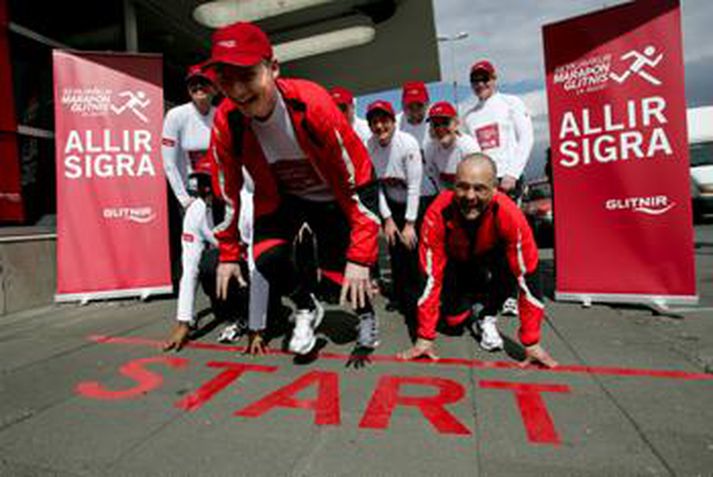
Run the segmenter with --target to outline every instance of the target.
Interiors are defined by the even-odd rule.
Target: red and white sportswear
[[[296,79],[276,79],[277,89],[283,100],[292,125],[297,143],[314,170],[328,185],[350,224],[350,243],[347,253],[347,261],[369,266],[377,259],[377,238],[380,221],[378,215],[378,188],[373,168],[365,147],[327,91],[313,82]],[[214,189],[226,203],[226,220],[214,228],[219,244],[221,262],[232,262],[242,259],[243,250],[236,224],[240,201],[239,192],[243,182],[242,165],[250,174],[255,182],[254,203],[255,218],[274,212],[279,205],[288,178],[278,179],[277,171],[271,166],[250,124],[251,120],[243,116],[231,100],[224,100],[218,108],[211,137],[211,151],[214,158]]]
[[[491,157],[497,165],[497,177],[501,178],[506,175],[516,179],[520,178],[525,168],[534,144],[534,137],[532,120],[523,101],[512,95],[496,92],[486,100],[480,101],[465,114],[464,119],[466,132],[476,139],[482,151]]]
[[[504,194],[496,192],[491,201],[478,219],[475,234],[472,241],[464,226],[464,220],[456,203],[454,191],[442,191],[427,210],[421,232],[421,240],[419,246],[419,262],[427,280],[424,291],[418,303],[418,336],[432,341],[436,335],[436,326],[440,316],[440,300],[446,264],[450,259],[461,263],[477,262],[478,258],[493,251],[497,247],[504,248],[509,269],[517,279],[519,290],[518,300],[520,321],[519,338],[523,345],[528,346],[540,342],[540,328],[544,310],[544,304],[532,294],[525,278],[536,271],[538,263],[538,250],[531,230],[524,215],[514,202]]]
[[[210,133],[216,108],[211,107],[207,115],[202,114],[191,101],[169,110],[164,119],[162,137],[162,146],[161,151],[165,173],[174,194],[183,207],[187,206],[190,200],[187,190],[187,178],[193,170],[193,166],[205,155],[210,143]]]

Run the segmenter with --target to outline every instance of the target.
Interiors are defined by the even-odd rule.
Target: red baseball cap
[[[395,113],[393,108],[390,102],[383,100],[376,100],[368,105],[366,115],[368,121],[373,112],[379,111],[384,112],[388,115],[393,119],[395,119]]]
[[[211,71],[203,71],[204,63],[197,63],[199,64],[192,65],[188,67],[187,72],[185,79],[187,81],[193,78],[203,78],[208,80],[214,83],[214,79],[212,76]]]
[[[487,73],[490,77],[495,76],[496,72],[494,66],[490,61],[486,60],[479,60],[472,65],[470,71],[471,75],[477,71],[481,71]]]
[[[417,102],[425,104],[429,102],[429,95],[425,83],[420,81],[405,82],[402,91],[402,102],[403,106],[407,106],[412,103]]]
[[[253,66],[264,60],[271,60],[273,56],[273,50],[267,35],[256,25],[246,22],[238,22],[217,30],[212,37],[211,57],[204,64],[203,68],[210,68],[220,63],[225,63],[238,66]]]
[[[354,98],[352,92],[345,88],[337,86],[338,87],[334,87],[330,90],[330,94],[334,100],[338,105],[352,105]]]
[[[441,101],[433,104],[430,109],[428,113],[428,118],[429,120],[435,117],[442,117],[453,118],[457,117],[457,112],[454,106],[450,103],[446,101]]]

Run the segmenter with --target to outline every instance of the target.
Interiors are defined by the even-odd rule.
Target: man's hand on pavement
[[[424,356],[432,360],[437,360],[439,359],[435,352],[434,341],[421,338],[418,338],[415,344],[407,350],[398,354],[397,357],[403,360],[412,360]]]
[[[519,366],[525,368],[532,364],[539,365],[546,368],[555,368],[558,364],[546,350],[539,344],[529,346],[525,347],[525,359],[519,363]]]
[[[264,340],[260,331],[250,331],[248,338],[248,345],[245,353],[251,355],[257,356],[261,356],[266,354],[268,350],[267,345]]]

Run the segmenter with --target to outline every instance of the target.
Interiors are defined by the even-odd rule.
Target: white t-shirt
[[[476,140],[470,136],[463,134],[459,134],[450,148],[443,147],[439,141],[435,139],[428,142],[424,151],[424,158],[428,172],[438,183],[440,190],[451,188],[454,180],[457,166],[465,157],[476,152],[480,152],[480,148]]]
[[[314,167],[305,154],[297,141],[294,129],[282,96],[278,94],[276,105],[271,115],[265,121],[251,120],[250,125],[258,140],[272,171],[280,185],[282,191],[288,194],[315,201],[327,201],[336,199],[327,182]]]
[[[396,117],[397,129],[412,135],[417,141],[422,151],[425,150],[426,145],[431,141],[428,122],[424,119],[420,124],[411,124],[404,112],[399,112]],[[437,190],[436,183],[432,180],[430,176],[424,173],[422,180],[420,194],[422,196],[432,196],[437,194]]]
[[[368,141],[372,134],[367,121],[356,116],[354,116],[354,121],[352,125],[353,128],[361,140],[366,145]]]
[[[522,100],[514,96],[497,92],[486,100],[481,101],[469,110],[466,114],[464,120],[466,132],[475,138],[484,153],[488,154],[495,162],[497,166],[497,177],[501,178],[506,175],[519,179],[523,172],[526,165],[533,146],[534,140],[532,121]]]
[[[381,214],[384,219],[391,217],[391,212],[386,200],[386,196],[395,202],[406,204],[405,218],[409,221],[415,221],[418,214],[420,184],[422,177],[422,161],[420,147],[412,135],[396,130],[389,144],[384,147],[379,144],[377,137],[372,136],[369,140],[367,147],[377,175],[382,186],[379,193],[379,205]]]
[[[202,115],[193,103],[189,102],[171,109],[166,115],[164,120],[162,138],[162,154],[164,170],[172,190],[179,202],[185,207],[190,199],[187,189],[187,177],[192,172],[194,164],[204,156],[209,147],[211,130],[216,108],[211,107],[207,115]]]

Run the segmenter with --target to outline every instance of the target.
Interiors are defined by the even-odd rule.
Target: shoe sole
[[[316,343],[316,337],[313,336],[312,340],[310,342],[306,347],[299,349],[297,349],[290,344],[289,349],[292,353],[299,355],[305,355],[311,352],[314,347],[315,347]]]
[[[296,354],[303,355],[310,353],[316,344],[317,339],[314,335],[314,331],[318,328],[322,321],[324,316],[324,310],[321,305],[317,304],[316,311],[315,319],[312,326],[313,334],[312,338],[306,347],[299,350],[294,347],[290,344],[288,347],[290,351]]]
[[[485,345],[481,342],[478,343],[481,348],[482,349],[488,352],[499,351],[503,349],[503,344],[495,345]]]

